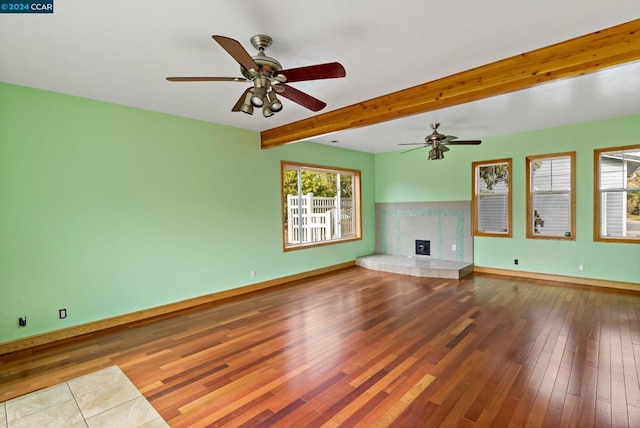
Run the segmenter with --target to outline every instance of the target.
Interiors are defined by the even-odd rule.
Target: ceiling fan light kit
[[[262,107],[265,101],[267,90],[269,89],[269,85],[267,79],[263,77],[258,77],[253,80],[254,85],[253,90],[253,94],[250,100],[252,105],[255,107]]]
[[[439,160],[444,159],[443,149],[437,148],[435,149],[431,149],[429,152],[428,159],[431,160]]]
[[[277,97],[275,92],[271,90],[268,94],[269,104],[270,109],[274,112],[278,112],[282,110],[283,107],[281,102],[280,101]]]
[[[263,117],[269,117],[282,110],[283,106],[276,93],[315,112],[324,108],[326,103],[292,87],[285,83],[322,79],[346,77],[346,72],[343,66],[337,62],[301,67],[283,71],[281,63],[263,53],[272,44],[272,37],[260,34],[250,37],[251,44],[259,51],[255,56],[251,56],[238,41],[224,36],[215,35],[211,37],[240,64],[240,71],[243,77],[168,77],[166,79],[173,82],[204,81],[215,81],[252,82],[252,87],[247,89],[233,107],[231,111],[240,111],[252,116],[254,108],[263,108]]]
[[[274,115],[274,113],[268,105],[265,105],[263,108],[263,116],[265,117],[269,117]]]
[[[253,106],[251,102],[251,99],[253,95],[253,91],[250,89],[251,90],[247,90],[245,94],[243,94],[244,99],[239,110],[247,114],[252,115],[253,113]],[[233,110],[235,111],[235,106]]]
[[[444,152],[451,150],[446,145],[477,145],[481,144],[481,140],[457,140],[456,136],[442,134],[438,132],[439,123],[435,123],[430,125],[433,130],[431,134],[427,135],[424,143],[402,143],[399,145],[417,145],[421,146],[401,152],[403,154],[415,150],[427,147],[431,148],[428,154],[428,160],[440,160],[444,159]]]

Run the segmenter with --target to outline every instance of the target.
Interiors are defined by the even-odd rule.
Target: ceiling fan
[[[418,147],[402,152],[402,154],[425,147],[431,147],[428,157],[429,160],[437,160],[444,159],[444,152],[451,150],[446,145],[477,145],[481,144],[481,140],[457,140],[457,136],[445,135],[438,132],[439,123],[435,123],[430,125],[433,131],[432,133],[425,137],[425,143],[402,143],[398,145],[419,145],[422,147]]]
[[[167,77],[166,79],[173,82],[204,81],[213,81],[252,82],[252,86],[246,89],[232,109],[234,112],[241,111],[252,116],[254,108],[262,108],[264,117],[268,117],[282,110],[283,106],[276,93],[315,112],[324,108],[326,103],[290,86],[286,83],[332,78],[341,78],[346,76],[346,71],[340,63],[335,62],[302,67],[289,69],[283,69],[281,63],[263,53],[272,43],[272,38],[266,35],[259,34],[250,38],[251,43],[258,51],[257,55],[251,56],[237,40],[218,35],[212,35],[213,39],[239,63],[242,77]]]

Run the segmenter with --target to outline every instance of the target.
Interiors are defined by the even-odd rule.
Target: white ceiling
[[[292,0],[217,0],[170,1],[166,0],[55,0],[53,14],[0,14],[0,80],[6,82],[259,131],[313,116],[313,112],[285,99],[283,111],[270,118],[229,111],[248,84],[228,82],[170,83],[165,76],[240,76],[238,65],[210,36],[216,34],[238,39],[252,55],[250,36],[261,33],[270,35],[275,41],[267,53],[288,68],[338,61],[347,69],[347,78],[290,84],[328,103],[325,112],[635,19],[640,18],[640,3],[629,0],[539,0],[533,3],[508,0],[462,0],[446,2],[431,0],[326,0],[319,2]],[[401,142],[421,142],[434,121],[442,122],[441,132],[471,139],[617,116],[640,113],[640,62],[573,79],[555,82],[532,89],[355,130],[342,131],[313,141],[369,152],[397,151]]]
[[[508,134],[640,113],[640,62],[634,62],[579,77],[555,81],[526,90],[493,97],[401,119],[314,138],[315,142],[374,153],[412,149],[397,145],[403,143],[423,143],[425,136],[431,133],[430,124],[441,123],[439,133],[456,135],[460,140],[479,139],[491,136]]]

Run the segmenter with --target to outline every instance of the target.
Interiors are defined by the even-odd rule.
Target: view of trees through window
[[[301,170],[301,174],[302,194],[312,193],[316,196],[331,197],[336,197],[338,188],[337,183],[338,174],[329,172],[308,170]],[[284,195],[298,195],[298,175],[297,170],[291,169],[285,169],[283,172],[283,187]],[[352,196],[352,178],[350,175],[340,176],[340,195],[344,198]]]

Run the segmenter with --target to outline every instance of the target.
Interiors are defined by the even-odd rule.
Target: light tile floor
[[[168,427],[166,423],[140,392],[116,365],[108,368],[7,401],[0,403],[0,428],[35,427],[45,427],[49,428],[66,427],[79,428],[110,427],[126,428],[141,427],[147,428]]]

